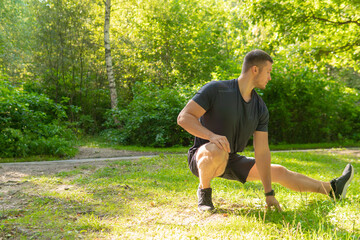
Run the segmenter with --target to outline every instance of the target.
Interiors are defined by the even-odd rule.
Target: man
[[[340,177],[328,182],[319,181],[289,170],[282,166],[271,164],[271,158],[268,143],[268,129],[269,113],[265,104],[254,88],[264,89],[270,80],[273,60],[267,53],[261,50],[253,50],[245,56],[240,78],[227,81],[213,81],[205,85],[188,103],[180,113],[178,117],[178,124],[195,137],[194,146],[189,149],[188,156],[189,167],[193,174],[199,177],[200,184],[197,191],[198,199],[198,207],[200,211],[207,211],[215,209],[211,199],[212,191],[210,183],[213,178],[218,177],[242,182],[259,180],[263,183],[267,207],[275,207],[281,211],[279,203],[272,188],[272,182],[276,182],[292,190],[303,192],[315,192],[329,195],[338,199],[344,198],[349,184],[353,177],[354,171],[352,165],[348,164]],[[255,159],[236,154],[243,151],[252,134],[255,154]]]

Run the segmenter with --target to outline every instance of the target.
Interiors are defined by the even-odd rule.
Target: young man
[[[261,50],[250,51],[245,57],[240,78],[227,81],[213,81],[203,86],[195,96],[188,103],[180,113],[178,117],[178,124],[195,137],[194,146],[188,151],[188,161],[189,167],[193,174],[199,177],[200,184],[197,191],[198,199],[198,207],[200,211],[206,211],[214,209],[211,197],[212,193],[210,183],[213,178],[219,177],[242,182],[260,180],[264,187],[267,206],[281,209],[271,185],[273,181],[293,190],[303,192],[315,192],[329,195],[338,199],[344,198],[349,184],[353,177],[354,171],[352,165],[348,164],[340,177],[328,182],[319,181],[289,170],[282,166],[271,164],[271,158],[268,143],[268,129],[269,113],[265,104],[254,88],[264,89],[270,80],[273,60],[267,53]],[[255,158],[250,158],[236,154],[243,151],[251,135],[253,135]]]

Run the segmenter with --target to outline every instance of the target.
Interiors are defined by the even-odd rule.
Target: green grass
[[[243,185],[237,182],[218,178],[213,180],[213,200],[217,210],[214,214],[198,212],[196,192],[198,181],[188,170],[186,156],[172,155],[162,155],[162,156],[129,161],[119,161],[109,162],[107,167],[96,168],[89,165],[53,175],[27,177],[27,188],[15,193],[12,200],[21,199],[22,204],[19,208],[8,210],[0,208],[0,238],[19,239],[360,239],[360,180],[357,172],[348,191],[347,198],[340,202],[334,202],[326,196],[312,193],[296,193],[274,183],[276,196],[283,208],[284,212],[268,211],[265,208],[262,185],[258,182],[250,182]],[[349,156],[329,154],[322,152],[301,152],[291,153],[279,152],[272,154],[273,163],[282,164],[291,170],[306,174],[317,179],[327,181],[341,174],[343,167],[351,160],[356,170],[360,167],[360,161]]]

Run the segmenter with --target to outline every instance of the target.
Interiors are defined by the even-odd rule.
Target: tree
[[[117,96],[116,85],[113,72],[112,63],[111,51],[110,40],[110,32],[109,34],[110,26],[110,18],[111,4],[111,0],[106,0],[105,5],[105,11],[104,32],[104,40],[105,54],[105,58],[107,73],[109,85],[111,102],[111,107],[112,109],[116,109],[118,104],[117,101]]]
[[[27,68],[31,60],[32,28],[32,18],[30,10],[29,11],[28,1],[24,0],[15,1],[11,0],[1,0],[0,5],[0,66],[12,82],[19,82],[21,77],[25,77],[28,73]]]
[[[230,74],[240,74],[238,59],[250,46],[245,39],[247,35],[247,23],[242,20],[240,5],[237,1],[226,2],[210,0],[180,1],[176,0],[130,1],[121,2],[121,8],[114,7],[112,21],[114,27],[110,30],[114,40],[112,47],[112,53],[114,64],[114,77],[121,75],[121,87],[126,85],[131,89],[135,82],[151,81],[162,87],[188,83],[195,84],[211,80],[214,73],[220,73],[222,79],[228,79]]]
[[[45,1],[29,0],[32,3],[28,5],[34,17],[32,28],[32,64],[28,67],[29,71],[33,73],[34,77],[30,78],[26,83],[26,89],[47,94],[52,99],[57,103],[62,103],[69,106],[67,110],[70,122],[77,122],[81,125],[87,124],[87,128],[95,131],[104,118],[104,111],[110,107],[109,93],[104,64],[104,55],[103,51],[104,41],[103,34],[104,26],[103,9],[103,4],[93,0],[85,0],[81,1],[69,0],[49,0]],[[71,111],[77,109],[75,113]],[[70,106],[78,106],[74,108]]]

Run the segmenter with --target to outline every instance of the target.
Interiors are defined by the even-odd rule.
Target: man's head
[[[264,51],[257,49],[247,53],[244,59],[242,70],[242,73],[246,73],[252,67],[256,65],[260,72],[261,72],[263,67],[267,64],[267,62],[273,63],[271,56]]]
[[[243,66],[243,67],[241,75],[244,76],[248,76],[251,80],[255,88],[265,89],[267,83],[271,80],[271,76],[272,66],[273,61],[269,54],[261,50],[254,50],[245,55]]]

